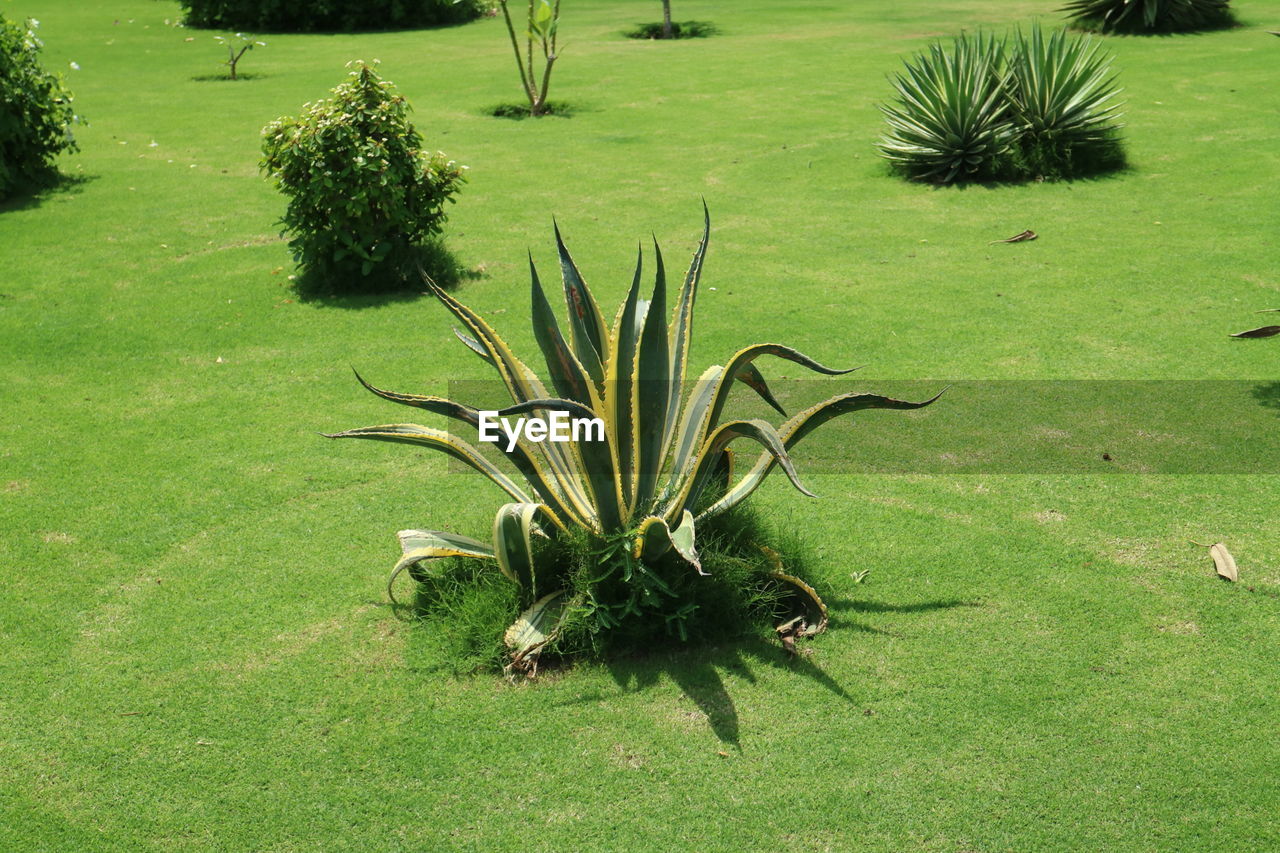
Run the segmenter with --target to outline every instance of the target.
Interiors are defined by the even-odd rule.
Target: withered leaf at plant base
[[[1238,581],[1238,571],[1234,559],[1223,543],[1215,543],[1210,548],[1210,555],[1214,563],[1218,576],[1232,582]]]

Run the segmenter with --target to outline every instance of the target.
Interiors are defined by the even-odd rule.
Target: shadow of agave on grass
[[[1260,405],[1267,408],[1280,409],[1280,382],[1266,382],[1255,386],[1250,392],[1251,396],[1258,401]]]
[[[974,602],[955,599],[921,602],[915,604],[897,605],[868,600],[848,599],[835,599],[827,601],[830,620],[829,630],[851,630],[888,637],[901,637],[897,632],[880,628],[848,618],[844,613],[918,613],[958,607],[976,607],[981,605]]]
[[[608,661],[606,666],[619,687],[628,692],[637,692],[652,688],[664,674],[679,687],[705,717],[712,732],[721,742],[741,751],[740,728],[737,709],[720,673],[727,672],[753,684],[757,681],[750,664],[769,666],[810,679],[839,698],[852,704],[856,701],[839,683],[805,655],[789,657],[779,645],[758,637],[750,638],[735,645],[672,653],[664,657],[626,658]]]
[[[947,599],[900,605],[861,599],[835,599],[828,602],[828,609],[834,611],[852,611],[860,613],[918,613],[960,607],[980,607],[980,603],[959,599]]]

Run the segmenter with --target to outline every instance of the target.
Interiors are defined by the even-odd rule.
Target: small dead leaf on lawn
[[[1210,555],[1214,563],[1218,576],[1232,582],[1238,581],[1238,571],[1234,559],[1223,543],[1215,543],[1210,548]]]
[[[1006,239],[990,241],[988,245],[1000,243],[1014,243],[1031,241],[1038,239],[1038,234],[1031,230],[1024,230],[1024,231]]]
[[[1272,325],[1231,334],[1232,338],[1264,338],[1274,336],[1280,333],[1280,326]]]

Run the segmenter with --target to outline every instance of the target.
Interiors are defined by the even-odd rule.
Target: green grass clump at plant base
[[[1004,27],[1047,12],[1040,0],[904,0],[898,4],[684,2],[679,14],[722,26],[712,40],[629,41],[618,31],[653,16],[652,0],[565,3],[565,47],[554,94],[583,107],[563,121],[498,121],[484,110],[517,95],[505,26],[494,18],[435,32],[270,37],[248,80],[223,85],[191,79],[218,71],[216,45],[174,26],[176,2],[2,0],[7,19],[39,18],[45,67],[63,70],[90,125],[76,131],[82,152],[60,161],[72,184],[0,206],[0,819],[0,850],[212,850],[1271,849],[1280,844],[1275,649],[1280,638],[1280,476],[806,474],[815,501],[771,481],[752,500],[772,529],[800,531],[832,612],[832,625],[794,662],[763,638],[556,670],[521,688],[492,675],[458,676],[431,635],[394,617],[381,592],[397,529],[433,525],[484,537],[500,493],[436,460],[378,445],[333,445],[315,434],[378,419],[386,405],[353,387],[350,364],[378,386],[447,393],[449,379],[487,377],[486,367],[456,343],[440,305],[409,293],[300,303],[291,289],[280,196],[257,171],[261,127],[327,90],[350,58],[372,58],[413,104],[415,123],[472,172],[443,236],[472,278],[457,293],[529,352],[526,247],[545,270],[555,263],[545,236],[554,213],[600,301],[617,305],[628,287],[635,235],[655,232],[675,267],[695,248],[689,216],[704,195],[716,218],[691,362],[705,365],[756,339],[786,340],[827,364],[866,364],[858,379],[1235,379],[1256,384],[1260,408],[1275,400],[1277,347],[1229,338],[1254,310],[1275,308],[1276,40],[1270,2],[1238,0],[1240,28],[1184,37],[1105,40],[1123,77],[1129,171],[1085,182],[938,189],[893,179],[875,151],[887,74],[931,39],[968,29]],[[1226,542],[1241,568],[1237,585],[1217,581],[1208,554],[1187,541]],[[1030,228],[1036,242],[987,245]]]

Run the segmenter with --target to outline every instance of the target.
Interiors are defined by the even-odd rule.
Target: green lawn
[[[253,79],[219,83],[214,34],[169,26],[179,9],[168,0],[0,0],[4,16],[39,18],[47,68],[64,69],[89,124],[63,168],[77,182],[0,208],[0,850],[796,849],[800,850],[1265,849],[1280,846],[1276,658],[1280,635],[1280,475],[810,474],[811,501],[777,477],[753,499],[777,526],[796,528],[831,575],[832,628],[793,664],[776,647],[751,643],[557,671],[520,687],[491,675],[457,675],[423,631],[396,619],[381,593],[400,527],[438,527],[483,537],[502,494],[434,458],[383,445],[326,442],[316,434],[402,416],[359,388],[348,366],[384,388],[442,394],[450,378],[489,378],[429,297],[300,302],[289,289],[290,257],[276,225],[285,201],[257,172],[260,127],[336,86],[349,59],[373,59],[410,99],[428,144],[473,167],[445,234],[463,264],[482,273],[459,293],[528,354],[526,248],[551,277],[553,215],[592,286],[611,309],[625,294],[636,241],[655,233],[675,267],[695,248],[705,197],[714,223],[692,360],[697,370],[761,339],[788,343],[829,364],[865,363],[860,382],[925,379],[1278,379],[1275,342],[1228,339],[1280,303],[1275,244],[1277,169],[1276,11],[1267,0],[1237,0],[1241,28],[1197,36],[1110,39],[1127,101],[1128,173],[1081,183],[935,189],[891,178],[874,151],[889,74],[933,36],[1056,16],[1048,0],[904,0],[886,3],[675,0],[676,18],[715,21],[722,35],[672,44],[624,40],[621,30],[660,15],[655,0],[567,0],[553,96],[577,107],[573,117],[516,122],[486,115],[519,95],[504,27],[494,18],[442,31],[336,36],[271,36],[240,65]],[[1241,566],[1241,584],[1216,582],[1207,554],[1187,541],[1227,541]],[[987,245],[1028,227],[1042,235],[1033,244]],[[857,449],[855,424],[829,425]]]

